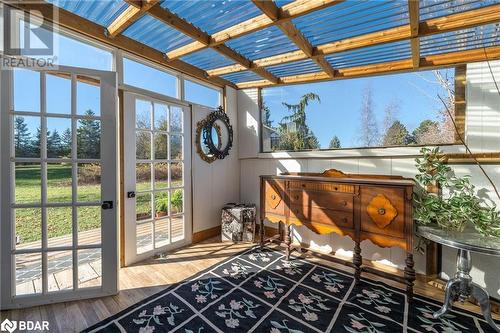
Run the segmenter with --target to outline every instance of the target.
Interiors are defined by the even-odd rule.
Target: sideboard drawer
[[[264,196],[265,200],[263,204],[264,204],[264,211],[267,212],[278,215],[285,215],[285,186],[283,181],[272,179],[264,179]]]
[[[353,208],[353,195],[351,194],[334,192],[312,191],[294,190],[290,190],[290,201],[292,205],[306,206],[310,206],[323,208],[327,208],[332,210],[336,210],[347,211],[352,212]]]
[[[403,188],[379,187],[361,187],[361,230],[366,232],[401,238],[405,238],[405,192]]]
[[[354,228],[353,219],[353,212],[341,211],[334,210],[310,206],[291,205],[290,214],[290,218],[299,220],[303,223],[307,221],[319,223],[329,225],[334,225],[340,227],[352,229]]]
[[[306,181],[289,181],[289,188],[292,190],[296,189],[316,191],[332,192],[355,193],[355,186],[348,184],[343,184],[328,182]]]

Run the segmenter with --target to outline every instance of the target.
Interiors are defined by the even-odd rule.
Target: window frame
[[[461,146],[460,136],[465,140],[465,125],[466,95],[466,72],[467,64],[449,67],[454,69],[454,81],[455,87],[454,91],[455,97],[455,102],[454,115],[459,134],[455,132],[455,141],[452,143],[403,145],[385,146],[363,147],[327,148],[298,150],[286,150],[264,151],[264,142],[263,131],[264,127],[262,113],[263,98],[262,93],[263,88],[257,88],[258,122],[259,120],[259,145],[258,156],[265,157],[280,155],[284,157],[311,157],[317,156],[346,157],[354,153],[360,156],[365,156],[359,151],[380,150],[410,148],[417,148],[437,146],[442,147],[448,147]],[[394,154],[389,153],[377,152],[382,156],[394,156]],[[405,156],[409,154],[396,154],[396,156]],[[416,71],[408,71],[404,73],[411,73]],[[459,152],[452,148],[452,152]],[[345,152],[338,154],[331,152]],[[419,155],[417,153],[409,155]],[[401,73],[392,73],[396,75]],[[334,79],[327,82],[335,81]],[[376,75],[371,77],[378,77]]]

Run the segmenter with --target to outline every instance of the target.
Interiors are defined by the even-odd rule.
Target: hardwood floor
[[[18,310],[2,311],[0,315],[2,321],[5,317],[14,320],[48,320],[50,324],[50,332],[77,332],[94,324],[165,288],[169,284],[181,281],[215,264],[248,247],[253,244],[240,244],[222,243],[215,238],[210,240],[183,248],[169,253],[164,258],[150,259],[140,263],[120,270],[120,293],[114,296],[78,301],[47,305]],[[422,281],[416,281],[415,292],[442,301],[444,292],[430,286]],[[328,265],[352,272],[352,270],[345,266],[324,261],[312,256],[311,260],[318,261]],[[366,274],[365,275],[398,287],[405,288],[402,284]],[[459,304],[455,305],[473,311],[478,312],[479,308],[469,303],[463,305]],[[496,316],[499,320],[500,316]]]

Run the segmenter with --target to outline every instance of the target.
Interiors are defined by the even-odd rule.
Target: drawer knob
[[[271,197],[272,200],[275,200],[276,199],[276,195],[274,194],[272,194]]]
[[[301,184],[302,187],[306,187],[306,184]]]
[[[385,208],[379,208],[378,210],[378,214],[381,215],[385,215],[386,211]]]
[[[347,201],[344,200],[342,203],[343,206],[347,206]]]

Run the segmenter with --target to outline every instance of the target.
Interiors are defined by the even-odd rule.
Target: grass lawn
[[[39,164],[16,165],[16,184],[15,197],[16,203],[39,203],[41,199],[41,172]],[[70,203],[72,200],[71,171],[71,165],[63,164],[48,164],[47,171],[47,202]],[[41,240],[41,209],[24,208],[15,210],[16,234],[20,236],[22,244]],[[71,234],[72,222],[72,207],[49,207],[47,211],[47,221],[48,239]],[[101,209],[99,205],[89,207],[77,207],[78,232],[100,228],[101,222]],[[101,202],[100,184],[82,184],[81,166],[78,167],[79,183],[77,194],[78,202]],[[137,215],[144,218],[147,214],[151,219],[151,194],[143,195],[137,194]],[[137,191],[150,188],[150,183],[137,183]],[[168,197],[168,192],[156,193],[156,199]],[[172,186],[180,186],[182,181],[175,181]]]

